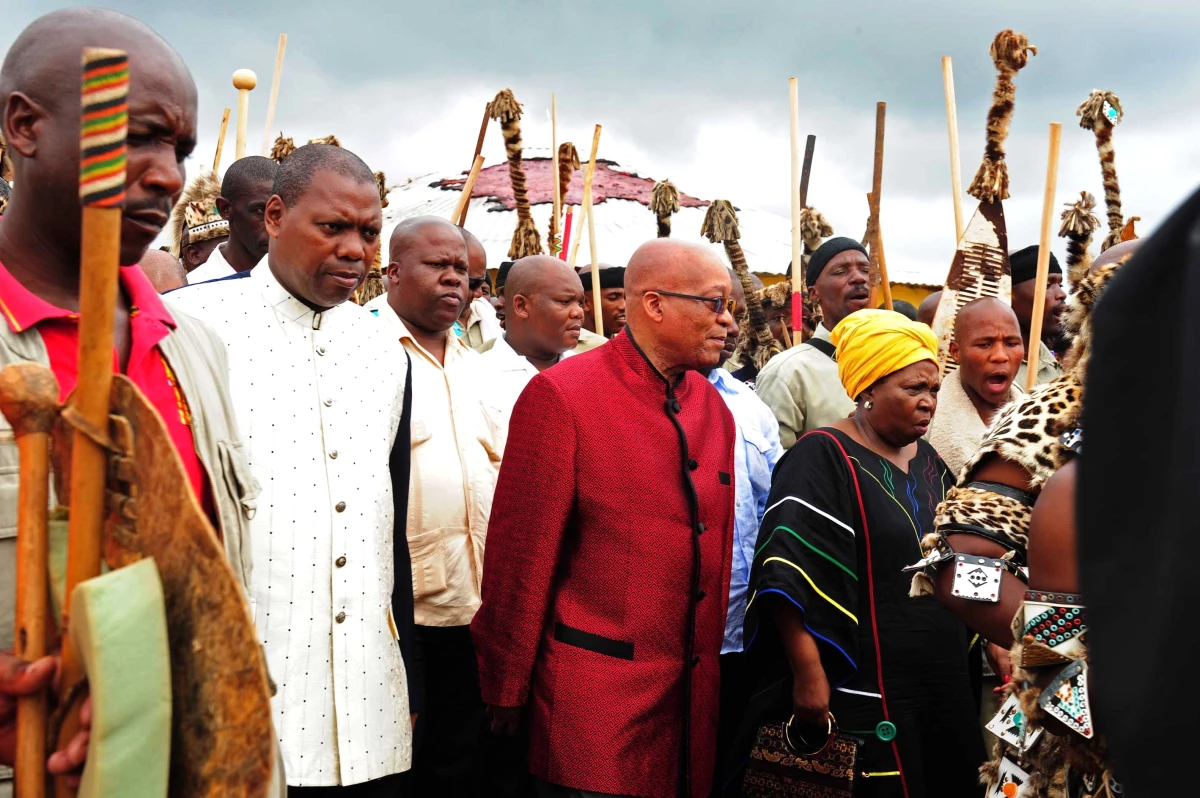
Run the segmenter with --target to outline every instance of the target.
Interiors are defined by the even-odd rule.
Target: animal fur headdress
[[[170,223],[172,240],[170,253],[180,258],[183,243],[197,243],[229,235],[229,223],[220,216],[215,203],[221,192],[221,183],[207,170],[199,175],[188,185],[179,201],[172,211]]]
[[[997,34],[990,48],[990,53],[998,72],[991,105],[987,119],[987,138],[984,158],[968,190],[969,194],[984,203],[1007,199],[1009,195],[1009,179],[1005,157],[1004,142],[1008,134],[1014,108],[1016,87],[1013,79],[1018,71],[1026,65],[1030,55],[1036,55],[1038,49],[1030,45],[1026,36],[1007,29]]]
[[[1119,98],[1112,92],[1094,90],[1084,102],[1077,108],[1076,113],[1080,118],[1080,128],[1093,131],[1100,161],[1109,228],[1109,233],[1101,244],[1101,252],[1124,240],[1134,239],[1133,224],[1140,217],[1132,217],[1129,221],[1127,230],[1123,219],[1118,178],[1115,165],[1115,155],[1112,138],[1113,128],[1123,120],[1123,111]]]
[[[511,260],[543,253],[540,237],[531,213],[522,161],[522,143],[519,123],[522,113],[521,105],[517,102],[511,90],[505,89],[497,94],[487,108],[490,118],[501,122],[505,143],[510,177],[513,189],[518,220],[508,255]]]
[[[270,152],[269,157],[276,162],[280,162],[286,157],[296,150],[296,146],[293,139],[289,137],[283,137],[282,131],[276,139]]]

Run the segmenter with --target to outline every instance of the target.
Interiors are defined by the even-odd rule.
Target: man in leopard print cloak
[[[994,758],[980,770],[989,795],[1037,798],[1114,798],[1120,789],[1109,769],[1103,736],[1093,732],[1086,694],[1087,674],[1086,623],[1075,570],[1073,501],[1074,459],[1081,450],[1084,380],[1090,354],[1091,309],[1106,284],[1141,242],[1131,241],[1109,248],[1093,263],[1086,250],[1098,222],[1091,212],[1095,202],[1087,193],[1065,213],[1061,235],[1069,239],[1068,269],[1072,292],[1067,326],[1074,341],[1065,374],[1004,409],[938,509],[935,532],[921,542],[925,558],[914,567],[913,596],[933,593],[966,624],[994,643],[1012,647],[1013,674],[1000,715],[988,726],[998,737]]]

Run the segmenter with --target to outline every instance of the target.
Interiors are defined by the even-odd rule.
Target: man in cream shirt
[[[497,438],[501,451],[507,438],[508,420],[520,394],[534,376],[571,355],[578,342],[584,316],[584,292],[578,276],[565,262],[551,256],[541,255],[523,258],[515,262],[507,278],[505,288],[507,301],[505,334],[481,357],[485,382],[489,385],[485,400],[497,424]]]
[[[424,694],[417,729],[413,778],[413,795],[472,795],[484,711],[469,624],[479,606],[486,531],[501,453],[494,439],[494,425],[484,405],[479,355],[461,342],[451,329],[469,296],[467,246],[461,229],[437,217],[419,217],[402,221],[391,233],[386,293],[368,303],[391,338],[403,346],[399,367],[410,363],[412,392],[411,465],[407,526],[415,604],[415,644],[424,667]]]

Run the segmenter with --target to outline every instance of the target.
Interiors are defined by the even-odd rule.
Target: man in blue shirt
[[[760,523],[766,508],[773,468],[784,452],[780,442],[778,423],[770,410],[749,387],[719,366],[710,371],[707,376],[724,400],[734,419],[737,433],[735,447],[735,523],[729,600],[725,633],[720,656],[720,714],[717,752],[727,752],[749,694],[749,681],[743,671],[743,630],[747,599],[748,579]],[[733,353],[738,336],[738,319],[745,321],[745,296],[738,277],[731,270],[735,325],[730,327],[722,362]]]

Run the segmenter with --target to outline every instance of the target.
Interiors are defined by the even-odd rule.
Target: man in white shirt
[[[488,387],[485,400],[497,423],[497,440],[502,453],[507,436],[508,419],[519,396],[533,376],[573,354],[572,349],[577,345],[584,316],[584,293],[577,274],[561,259],[539,254],[517,260],[508,276],[505,288],[507,300],[506,328],[503,336],[482,356],[484,378]]]
[[[276,161],[260,156],[246,156],[234,162],[226,171],[221,183],[220,196],[216,198],[216,206],[221,218],[227,221],[229,234],[228,239],[213,249],[205,262],[189,273],[188,282],[193,285],[251,270],[266,256],[270,237],[265,229],[264,214],[267,202],[272,195],[272,187],[278,168]]]
[[[185,288],[173,295],[178,304],[213,327],[227,345],[234,406],[247,443],[250,471],[262,488],[252,525],[254,615],[277,691],[272,703],[291,795],[322,795],[354,785],[354,796],[394,796],[411,761],[411,725],[406,666],[399,643],[412,620],[393,610],[394,577],[404,598],[410,593],[406,539],[394,536],[394,490],[389,460],[403,409],[405,356],[369,312],[346,300],[365,278],[379,245],[382,209],[372,171],[350,151],[327,145],[308,145],[297,149],[280,168],[264,216],[271,243],[266,265],[235,278]]]
[[[461,229],[438,217],[418,217],[402,221],[391,233],[386,293],[367,303],[366,308],[377,313],[392,340],[402,344],[412,367],[411,466],[406,527],[411,558],[415,612],[414,643],[425,674],[413,775],[413,795],[482,795],[475,782],[483,717],[477,665],[468,626],[479,606],[486,530],[501,455],[483,399],[487,387],[480,379],[480,358],[451,331],[467,298],[468,263],[466,242]]]

